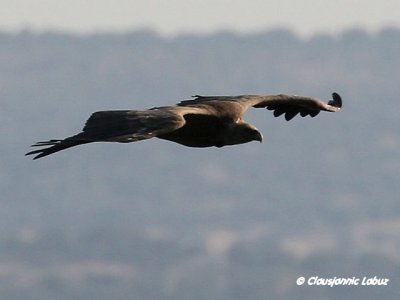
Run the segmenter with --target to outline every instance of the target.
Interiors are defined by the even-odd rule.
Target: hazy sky
[[[150,27],[164,34],[173,34],[192,31],[201,32],[207,32],[222,29],[230,29],[240,31],[264,30],[269,28],[284,27],[294,29],[300,33],[308,35],[317,32],[337,32],[350,27],[360,27],[374,31],[386,26],[393,26],[400,27],[400,0],[245,0],[241,1],[227,0],[65,0],[0,0],[0,30],[12,30],[24,28],[31,28],[35,30],[52,29],[65,29],[70,31],[89,32],[100,30],[125,30]]]

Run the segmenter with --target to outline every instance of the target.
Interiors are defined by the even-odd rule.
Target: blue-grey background
[[[270,298],[331,299],[378,297],[382,299],[398,299],[400,274],[399,127],[400,30],[388,27],[373,34],[360,29],[346,30],[339,34],[317,34],[305,39],[288,30],[267,30],[252,34],[242,34],[226,31],[200,35],[182,34],[167,38],[149,30],[81,35],[52,32],[37,33],[27,30],[16,33],[0,33],[0,171],[0,293],[4,299],[262,299]],[[176,103],[195,94],[219,95],[288,93],[328,98],[333,91],[340,93],[344,101],[343,111],[335,114],[322,113],[314,119],[297,117],[289,123],[262,109],[249,111],[245,118],[263,131],[265,142],[218,149],[193,149],[156,139],[127,145],[99,143],[76,147],[37,161],[24,157],[31,143],[52,138],[62,138],[79,132],[92,111],[108,109],[140,109]],[[298,276],[390,278],[389,287],[298,287],[295,280]]]

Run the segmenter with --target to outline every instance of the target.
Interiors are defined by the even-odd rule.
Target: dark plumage
[[[335,112],[341,109],[342,103],[341,97],[336,93],[332,93],[333,100],[326,103],[316,98],[299,96],[279,95],[259,96],[255,95],[229,96],[196,96],[191,100],[183,101],[173,106],[157,107],[142,111],[135,110],[101,111],[93,113],[86,123],[81,133],[62,140],[51,140],[34,144],[33,147],[51,146],[30,152],[25,155],[35,155],[35,159],[78,145],[94,142],[118,142],[125,143],[138,141],[155,137],[175,142],[190,147],[219,147],[246,143],[252,141],[262,141],[262,136],[256,127],[243,121],[243,115],[250,107],[271,109],[275,117],[282,115],[289,121],[299,113],[303,118],[308,115],[314,117],[321,111]]]

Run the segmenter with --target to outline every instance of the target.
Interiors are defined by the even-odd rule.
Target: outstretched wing
[[[217,102],[222,102],[227,103],[231,102],[240,103],[242,106],[242,114],[250,107],[261,108],[266,108],[273,111],[275,118],[284,114],[287,121],[291,120],[293,118],[299,113],[302,117],[308,116],[315,117],[321,111],[335,112],[339,111],[342,106],[342,100],[338,93],[332,93],[332,99],[327,103],[317,98],[291,95],[270,95],[266,96],[252,95],[244,95],[231,97],[229,96],[197,96],[193,99],[184,101],[178,104],[183,106],[188,105],[193,105],[204,104],[213,105]]]
[[[169,108],[156,108],[144,111],[123,110],[119,111],[101,111],[93,113],[86,123],[81,133],[62,140],[53,140],[37,143],[31,146],[36,147],[51,146],[46,148],[32,151],[25,155],[32,155],[36,154],[35,159],[78,145],[87,143],[100,141],[119,142],[132,142],[147,139],[176,130],[185,124],[185,120],[179,110],[168,107]]]
[[[262,108],[266,108],[269,110],[273,111],[274,116],[277,117],[284,114],[287,121],[291,120],[293,118],[299,113],[302,117],[308,116],[314,117],[319,114],[320,111],[336,112],[340,110],[342,106],[342,102],[341,97],[336,93],[332,93],[332,99],[327,103],[317,98],[310,97],[294,96],[283,95],[271,96],[265,96],[264,98],[258,99],[250,100],[251,107]]]
[[[91,140],[98,141],[132,142],[151,138],[164,133],[170,132],[184,125],[185,121],[183,117],[178,111],[174,111],[171,107],[166,108],[156,108],[144,111],[127,110],[119,111],[101,111],[93,113],[86,123],[83,129],[82,135]]]

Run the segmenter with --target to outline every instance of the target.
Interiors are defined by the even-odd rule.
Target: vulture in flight
[[[147,110],[128,110],[100,111],[93,113],[87,121],[81,133],[61,140],[55,139],[34,144],[33,147],[45,147],[28,153],[25,155],[35,155],[34,160],[65,149],[79,145],[94,142],[115,142],[126,143],[149,139],[154,137],[175,142],[190,147],[220,147],[245,143],[253,141],[262,141],[262,135],[255,126],[245,122],[242,117],[248,108],[265,108],[272,111],[275,117],[283,115],[288,122],[299,113],[302,117],[308,116],[315,117],[321,111],[335,112],[339,111],[342,105],[341,97],[336,93],[332,93],[332,99],[328,103],[316,98],[311,97],[284,95],[269,95],[265,96],[253,95],[229,96],[196,96],[191,100],[184,101],[172,106],[155,107]]]

